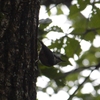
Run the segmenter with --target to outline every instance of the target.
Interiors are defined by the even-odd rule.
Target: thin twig
[[[79,84],[77,89],[74,91],[72,95],[70,95],[70,97],[66,100],[71,100],[75,94],[81,87],[89,78],[91,74],[94,70],[93,69],[90,73],[81,84]]]
[[[66,77],[71,74],[74,74],[78,72],[82,71],[86,69],[90,69],[88,70],[93,69],[94,69],[96,68],[94,67],[98,65],[94,65],[94,66],[82,67],[77,68],[68,72],[63,73],[63,75],[59,77],[58,77],[54,80],[59,79],[61,79]]]
[[[98,63],[95,67],[95,69],[92,69],[90,73],[81,84],[79,84],[77,89],[74,91],[72,95],[70,95],[70,97],[66,100],[71,100],[75,94],[81,87],[89,78],[91,74],[94,70],[99,68],[100,67],[100,63]]]

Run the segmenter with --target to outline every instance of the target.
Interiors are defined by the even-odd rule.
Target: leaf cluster
[[[63,88],[67,88],[66,92],[69,93],[69,92],[72,88],[73,87],[79,87],[75,93],[77,92],[77,94],[74,94],[71,98],[75,97],[84,99],[85,100],[98,100],[99,96],[99,94],[100,93],[96,92],[100,90],[100,88],[96,88],[100,86],[98,85],[93,85],[93,82],[95,82],[95,80],[92,80],[90,77],[93,71],[96,70],[99,70],[99,66],[98,69],[97,69],[96,65],[100,66],[99,64],[100,62],[100,44],[97,48],[94,44],[95,39],[96,37],[100,37],[100,9],[95,5],[100,4],[100,2],[96,2],[95,0],[92,2],[89,0],[78,0],[77,4],[75,4],[71,5],[70,10],[69,8],[70,12],[68,16],[67,15],[68,19],[72,22],[72,25],[68,28],[73,30],[69,33],[64,33],[60,26],[53,26],[51,27],[49,26],[52,21],[49,23],[43,23],[39,25],[39,35],[40,39],[42,39],[47,38],[47,34],[50,32],[58,32],[58,36],[61,32],[65,35],[60,38],[55,40],[51,40],[51,45],[48,47],[51,49],[55,52],[59,53],[61,58],[67,62],[64,62],[60,63],[56,66],[51,68],[48,68],[40,64],[39,63],[40,69],[42,74],[50,79],[50,80],[45,88],[45,92],[47,87],[51,87],[54,89],[55,93],[61,89]],[[82,93],[81,91],[84,86],[83,85],[80,85],[79,80],[81,79],[86,79],[86,81],[82,83],[85,83],[90,82],[94,88],[95,96],[91,93],[87,94]],[[81,43],[83,40],[91,44],[88,50],[84,51],[83,52],[82,47]],[[91,12],[86,12],[88,13],[88,17],[85,17],[81,12],[86,9],[87,6],[91,6]],[[86,70],[92,71],[91,72],[87,78],[86,76],[81,74],[81,73]],[[63,13],[60,5],[56,7],[58,13],[57,14]],[[65,71],[61,70],[64,68],[68,68],[70,66],[70,71],[65,72]],[[76,70],[71,70],[72,69],[73,65],[72,61],[69,59],[73,59],[74,63],[75,63],[74,68],[74,69],[78,69]],[[49,17],[51,14],[49,11],[48,13]],[[56,85],[54,88],[53,84],[57,84]],[[78,58],[76,59],[75,60],[75,55]],[[88,45],[86,44],[85,44],[84,47]],[[68,83],[72,83],[72,85],[70,84]],[[69,100],[71,100],[70,98],[69,96]],[[99,45],[99,40],[98,43]],[[63,54],[62,52],[63,49]]]

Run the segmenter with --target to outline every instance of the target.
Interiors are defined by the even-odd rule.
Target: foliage
[[[45,88],[41,88],[46,92],[47,87],[52,87],[55,93],[57,93],[60,89],[67,88],[66,92],[67,92],[69,96],[68,100],[70,100],[73,98],[79,98],[79,100],[99,100],[100,98],[99,96],[100,92],[99,84],[95,85],[94,84],[97,79],[93,80],[91,77],[93,72],[96,70],[100,71],[99,70],[100,64],[100,44],[97,48],[94,44],[95,38],[100,36],[100,10],[97,6],[97,4],[100,4],[100,2],[99,2],[95,0],[92,2],[89,0],[78,0],[77,4],[75,4],[71,5],[69,9],[70,11],[69,15],[67,16],[68,18],[72,23],[72,25],[68,28],[73,30],[69,33],[67,33],[65,34],[62,29],[58,26],[50,26],[50,22],[49,24],[41,23],[39,29],[39,37],[41,39],[46,39],[49,32],[58,32],[58,36],[61,32],[65,35],[60,38],[55,40],[53,40],[51,41],[51,45],[48,47],[51,49],[55,52],[59,52],[60,53],[62,49],[64,50],[63,54],[60,55],[62,59],[66,61],[66,62],[59,63],[59,65],[51,68],[48,68],[44,66],[41,64],[39,64],[42,75],[43,75],[49,78],[50,80],[47,84]],[[82,90],[85,84],[87,83],[90,82],[94,88],[93,91],[96,94],[88,93],[83,93]],[[82,47],[81,43],[83,40],[91,44],[88,50],[84,51],[83,52]],[[86,17],[81,13],[87,6],[91,6],[91,12],[88,12],[88,17]],[[57,5],[56,7],[57,11],[56,15],[62,14],[63,12],[61,8],[61,5]],[[69,66],[71,67],[70,71],[65,72],[61,70],[64,68],[66,68]],[[77,87],[76,90],[76,92],[75,90],[71,96],[69,92],[73,87]],[[75,64],[73,70],[71,70],[73,65],[70,59],[73,59]],[[47,15],[51,16],[52,15],[49,10]],[[79,80],[83,79],[85,80],[80,83]],[[85,75],[85,74],[87,70],[89,71],[87,75]],[[54,87],[53,83],[57,85]],[[75,56],[77,56],[77,59],[75,59]],[[69,84],[71,81],[72,85]],[[84,74],[81,73],[84,71]],[[42,31],[42,34],[40,34],[41,33]]]

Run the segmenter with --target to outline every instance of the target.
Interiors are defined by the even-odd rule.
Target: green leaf
[[[52,66],[53,67],[48,67],[46,66],[45,68],[41,69],[42,74],[46,76],[51,79],[59,77],[61,75],[63,74],[60,72],[60,70],[58,74],[58,69],[57,69]]]
[[[59,87],[64,86],[65,86],[65,80],[63,79],[56,79],[56,81],[55,79],[56,83]]]
[[[70,13],[68,17],[71,19],[78,13],[79,13],[79,8],[78,10],[76,3],[74,6],[73,4],[70,8]]]
[[[89,24],[90,26],[91,27],[96,28],[100,27],[100,16],[97,12],[96,14],[92,14],[92,16],[90,20],[91,20]]]
[[[67,82],[68,81],[73,81],[71,80],[75,81],[77,79],[78,73],[73,73],[75,74],[71,74],[66,77]]]
[[[87,19],[81,14],[76,5],[72,5],[74,6],[71,6],[70,13],[68,17],[72,22],[72,27],[80,29],[85,29],[87,24]]]
[[[79,55],[81,51],[81,47],[80,46],[79,41],[78,41],[73,38],[67,38],[67,46],[65,48],[66,55],[69,57],[73,57],[74,53],[75,54]]]
[[[89,50],[85,52],[84,53],[80,58],[81,59],[77,60],[77,64],[79,64],[81,66],[85,66],[83,63],[84,60],[86,60],[90,63],[88,64],[91,65],[98,64],[100,60],[99,61],[100,58],[96,58],[95,54],[97,53],[95,52],[100,52],[100,47],[98,48],[94,48],[96,47],[91,46],[90,50]]]
[[[51,49],[57,48],[55,49],[60,50],[62,48],[63,44],[63,38],[59,39],[56,39],[54,42],[53,41],[49,47]]]
[[[49,7],[47,5],[46,10],[49,16],[51,15],[51,12]]]
[[[87,30],[84,28],[76,28],[69,34],[71,34],[80,38],[83,38],[84,32]]]
[[[90,5],[90,0],[78,0],[79,9],[80,11],[84,10],[87,6],[89,3]]]
[[[72,65],[71,64],[68,57],[66,55],[62,55],[61,53],[61,59],[65,61],[64,62],[60,62],[59,65],[63,67],[68,65]]]
[[[63,14],[63,12],[61,8],[61,5],[58,5],[57,8],[57,15]]]
[[[41,70],[42,74],[51,79],[54,79],[57,85],[60,86],[64,86],[64,79],[59,79],[60,75],[61,77],[63,73],[61,73],[60,69],[58,72],[58,69],[57,69],[52,66],[52,67],[45,68],[41,68]]]
[[[90,33],[87,33],[84,37],[85,40],[88,41],[93,42],[94,39],[96,34],[92,32],[88,32]]]

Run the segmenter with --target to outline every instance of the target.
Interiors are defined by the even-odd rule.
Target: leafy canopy
[[[67,62],[62,62],[57,65],[50,68],[47,67],[42,65],[43,64],[39,63],[39,67],[42,75],[47,77],[49,80],[49,81],[45,87],[40,89],[40,87],[38,87],[38,91],[42,91],[46,92],[47,88],[50,87],[53,89],[54,93],[56,93],[60,90],[64,88],[66,88],[65,90],[69,96],[67,99],[70,100],[75,97],[80,99],[81,98],[84,100],[99,100],[100,90],[98,82],[95,81],[99,79],[96,76],[95,80],[92,76],[96,74],[92,74],[96,71],[100,74],[99,72],[100,62],[100,41],[97,42],[98,46],[96,46],[95,47],[94,42],[97,36],[98,37],[100,38],[100,10],[97,5],[97,4],[100,5],[100,2],[95,0],[93,2],[89,0],[78,0],[76,4],[72,4],[69,9],[69,14],[67,15],[65,15],[63,10],[62,11],[62,6],[64,6],[60,4],[55,6],[56,10],[56,14],[54,14],[58,16],[60,15],[64,15],[71,21],[71,26],[70,24],[69,30],[73,30],[68,33],[64,33],[63,29],[60,26],[56,25],[50,25],[52,24],[52,20],[49,18],[45,19],[41,19],[42,23],[40,21],[39,28],[39,38],[50,42],[49,48],[53,50],[52,51],[59,53],[61,58]],[[64,34],[59,39],[51,40],[51,42],[47,36],[51,31],[52,33],[52,38],[56,31],[57,33],[58,31],[57,35]],[[93,90],[94,91],[86,93],[88,92],[85,90],[87,92],[82,92],[82,91],[86,83],[90,83],[93,88]],[[82,15],[82,11],[86,9],[88,7],[90,7],[91,11],[90,12],[86,12],[88,15],[88,17],[85,17],[83,13]],[[51,8],[47,7],[46,8],[48,16],[52,16]],[[88,46],[89,43],[89,46],[87,50],[83,51],[82,46],[83,41],[85,41],[85,43],[84,48]],[[74,90],[71,96],[69,92],[73,87],[77,87],[75,91]],[[92,92],[95,92],[95,94],[92,94]],[[67,70],[62,70],[64,69],[69,69]],[[82,80],[81,82],[79,81]],[[73,63],[74,61],[74,65]]]

